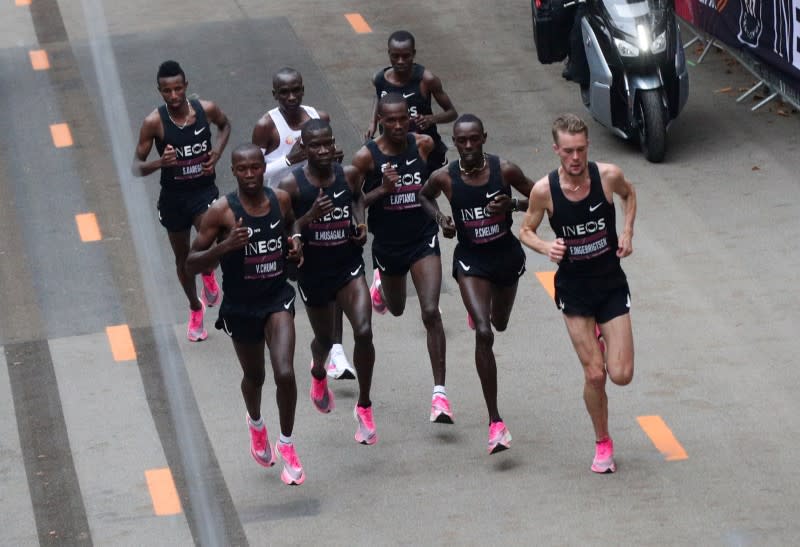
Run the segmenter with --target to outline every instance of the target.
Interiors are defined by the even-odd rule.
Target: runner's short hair
[[[470,113],[466,113],[459,116],[455,121],[453,125],[453,128],[455,131],[455,127],[461,124],[468,123],[474,123],[478,124],[482,133],[485,132],[484,126],[482,120],[475,115]]]
[[[572,134],[576,134],[583,133],[588,139],[588,127],[582,119],[576,115],[570,113],[566,113],[557,117],[552,124],[552,135],[554,143],[558,144],[558,133],[561,132]]]
[[[159,79],[164,78],[168,78],[177,76],[181,75],[185,83],[186,79],[185,74],[179,63],[173,60],[168,60],[161,63],[158,70],[157,75],[157,84]]]
[[[407,104],[406,100],[400,93],[392,92],[393,93],[388,93],[380,98],[378,102],[378,112],[380,113],[384,105],[391,104]]]
[[[301,130],[301,141],[305,142],[309,133],[326,129],[332,132],[332,128],[329,121],[318,118],[314,119],[311,119],[304,123]]]
[[[405,30],[399,30],[392,33],[389,37],[387,41],[387,47],[394,41],[399,43],[410,42],[413,50],[415,47],[415,39],[413,35],[409,32]]]

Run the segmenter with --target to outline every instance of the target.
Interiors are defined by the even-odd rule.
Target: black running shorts
[[[320,275],[310,272],[303,272],[298,280],[298,291],[306,307],[323,307],[336,300],[337,293],[354,279],[365,275],[363,258],[359,257],[346,267],[338,266],[332,274]]]
[[[484,278],[499,286],[506,287],[516,284],[519,278],[525,271],[526,256],[519,242],[515,237],[511,236],[513,240],[509,244],[498,249],[493,246],[485,249],[477,248],[467,248],[460,244],[456,246],[453,257],[452,275],[457,281],[459,273],[466,276],[475,276]]]
[[[614,318],[630,312],[631,302],[629,287],[627,283],[611,288],[602,288],[592,287],[591,280],[572,280],[560,282],[555,291],[555,304],[566,315],[575,315],[587,317],[594,317],[598,323],[603,324]]]
[[[220,196],[216,184],[209,187],[193,191],[166,191],[162,190],[157,204],[159,219],[163,227],[169,232],[180,232],[188,230],[193,226],[195,217],[207,211],[210,206]]]
[[[223,294],[223,301],[215,327],[229,335],[235,341],[245,343],[257,343],[265,340],[265,325],[270,316],[275,313],[288,312],[294,317],[295,313],[294,305],[296,297],[293,287],[287,283],[276,295],[273,301],[265,305],[254,306],[250,303],[239,305],[231,303],[229,298],[227,303]]]
[[[430,255],[441,256],[438,238],[436,233],[415,244],[401,247],[383,246],[373,239],[372,250],[373,266],[383,274],[391,276],[401,276],[406,274],[414,263]]]

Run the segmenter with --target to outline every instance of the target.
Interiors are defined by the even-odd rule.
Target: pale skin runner
[[[597,442],[608,438],[608,401],[605,386],[607,377],[616,385],[624,386],[632,381],[634,369],[634,347],[630,314],[626,313],[598,326],[606,345],[606,352],[604,356],[595,335],[596,318],[563,314],[568,333],[584,371],[584,401],[592,422]],[[559,175],[562,190],[569,201],[580,201],[589,195],[588,149],[589,141],[586,134],[558,131],[553,148],[560,160]],[[520,242],[558,264],[564,257],[566,248],[563,239],[545,240],[537,233],[545,215],[553,215],[553,204],[548,177],[546,176],[536,182],[530,194],[529,205],[520,230]],[[637,205],[635,189],[616,164],[598,163],[605,198],[612,204],[615,194],[619,197],[624,215],[623,229],[618,238],[617,257],[627,258],[633,251],[632,243]]]

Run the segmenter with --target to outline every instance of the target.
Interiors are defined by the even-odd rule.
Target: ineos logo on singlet
[[[562,236],[566,237],[581,236],[593,234],[606,228],[606,223],[604,218],[600,218],[596,221],[590,221],[585,223],[562,227]]]
[[[325,215],[317,219],[318,222],[328,222],[346,219],[350,219],[350,207],[351,206],[347,205],[343,207],[336,207],[331,211]]]
[[[245,256],[254,256],[277,252],[282,250],[282,238],[273,238],[275,239],[262,240],[254,242],[248,242],[244,249]]]
[[[485,207],[475,207],[477,208],[460,209],[461,219],[462,221],[481,220],[488,218],[492,216]]]
[[[207,151],[209,147],[209,142],[207,138],[201,142],[176,148],[176,156],[179,158],[191,158],[195,156],[203,154]]]

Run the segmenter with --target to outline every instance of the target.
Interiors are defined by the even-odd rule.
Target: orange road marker
[[[358,13],[349,13],[344,15],[356,33],[371,33],[372,30],[363,17]]]
[[[106,327],[106,332],[112,352],[115,361],[128,361],[136,359],[136,353],[128,325],[124,324],[122,325],[110,326]]]
[[[50,64],[47,52],[44,50],[30,50],[29,54],[33,70],[46,70],[50,68]]]
[[[73,139],[68,124],[64,123],[50,125],[51,134],[55,147],[59,148],[64,147],[68,147],[73,145]]]
[[[146,480],[153,504],[154,510],[156,515],[161,516],[180,514],[182,510],[180,501],[171,472],[169,468],[145,470]]]
[[[546,271],[544,272],[536,272],[536,276],[537,278],[551,298],[552,300],[555,296],[554,281],[555,271]]]
[[[675,461],[688,459],[688,455],[682,446],[677,440],[669,428],[660,416],[638,416],[637,420],[640,426],[652,441],[655,446],[664,456],[666,461]]]
[[[18,6],[26,6],[31,4],[31,0],[16,0],[15,5]]]
[[[75,216],[76,222],[80,236],[82,242],[89,242],[98,241],[102,239],[101,233],[95,213],[84,213]]]

